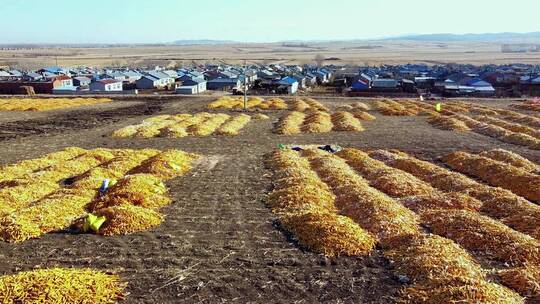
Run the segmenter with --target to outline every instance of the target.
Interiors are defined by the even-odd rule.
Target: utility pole
[[[247,92],[248,88],[247,81],[247,60],[244,60],[244,111],[247,111]]]

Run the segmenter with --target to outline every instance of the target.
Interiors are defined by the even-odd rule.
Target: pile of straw
[[[212,134],[226,121],[231,117],[226,114],[221,113],[219,114],[213,115],[207,119],[200,123],[189,126],[186,130],[190,135],[195,136],[208,136]]]
[[[118,276],[91,269],[77,269],[53,268],[51,269],[41,269],[21,272],[11,275],[7,275],[0,277],[0,302],[5,304],[26,303],[30,304],[45,303],[51,304],[74,303],[113,303],[124,298],[124,290],[127,284],[123,283]]]
[[[444,130],[459,131],[464,131],[462,132],[470,131],[470,129],[465,123],[458,119],[454,117],[448,116],[444,116],[441,115],[437,116],[431,116],[428,120],[429,123],[437,128]]]
[[[291,150],[276,151],[269,160],[269,165],[274,169],[275,189],[269,196],[267,202],[274,212],[279,215],[284,228],[291,232],[301,245],[310,249],[328,256],[351,255],[364,255],[370,252],[375,244],[375,239],[368,233],[347,217],[338,215],[334,206],[335,197],[326,184],[321,181],[317,175],[310,169],[310,163],[296,152]]]
[[[323,254],[327,256],[337,256],[342,255],[353,256],[366,255],[375,247],[375,239],[348,217],[338,215],[334,213],[303,213],[285,216],[282,220],[283,226],[297,237],[300,244],[312,250]]]
[[[525,266],[506,269],[499,271],[498,275],[501,281],[501,283],[519,292],[522,296],[529,297],[540,297],[540,266],[527,265]]]
[[[301,133],[301,128],[303,124],[306,114],[298,111],[294,111],[282,117],[276,126],[274,132],[278,134],[289,135],[297,134]]]
[[[356,174],[344,160],[332,154],[319,150],[304,150],[304,155],[309,158],[313,168],[321,178],[325,182],[330,186],[336,196],[335,204],[341,214],[345,215],[351,218],[363,228],[376,235],[383,246],[394,239],[406,235],[418,233],[418,226],[417,217],[414,213],[386,195],[369,186],[366,180]]]
[[[305,133],[326,133],[331,131],[334,126],[332,123],[331,115],[326,112],[318,111],[312,111],[307,114],[305,119],[301,128],[301,131]]]
[[[540,243],[536,240],[526,235],[509,228],[500,222],[473,212],[462,210],[435,210],[423,212],[421,216],[423,224],[437,234],[452,239],[467,249],[480,252],[490,258],[511,264],[515,264],[519,265],[529,263],[536,265],[540,262]]]
[[[520,104],[512,104],[509,106],[518,109],[530,111],[536,111],[540,112],[540,103],[534,102],[526,101]]]
[[[63,109],[110,102],[113,100],[106,98],[9,98],[5,99],[0,99],[0,111],[45,111]]]
[[[461,174],[452,172],[428,162],[419,160],[402,153],[398,154],[382,150],[378,150],[370,153],[371,156],[383,160],[388,164],[392,166],[408,172],[430,184],[434,187],[446,192],[447,197],[453,193],[462,192],[460,202],[455,203],[442,201],[440,208],[445,208],[455,206],[463,206],[462,209],[475,211],[479,200],[482,204],[479,212],[500,220],[510,227],[516,230],[529,235],[540,240],[540,228],[537,224],[540,220],[540,206],[537,205],[507,190],[500,188],[496,188],[480,184]],[[415,202],[419,203],[419,209],[424,204],[431,205],[430,198],[412,198],[404,201],[404,203],[410,203],[409,207],[413,207]]]
[[[333,131],[354,131],[358,132],[365,131],[360,121],[352,114],[348,112],[340,111],[332,114],[331,119],[334,126]]]
[[[502,149],[492,149],[494,150],[484,151],[478,155],[489,158],[506,163],[515,167],[517,167],[527,171],[535,173],[536,172],[540,172],[540,166],[537,164],[516,153]]]
[[[283,99],[279,98],[271,98],[267,100],[257,97],[249,97],[247,101],[246,108],[248,109],[271,110],[283,110],[288,108],[287,103]],[[244,97],[237,97],[223,96],[208,105],[207,108],[211,110],[216,109],[244,109]]]
[[[377,101],[377,110],[382,114],[386,116],[418,116],[421,110],[417,106],[409,105],[404,105],[398,102],[391,100],[384,100],[382,101]]]
[[[311,98],[307,97],[303,97],[303,100],[309,105],[310,109],[320,111],[329,112],[329,109],[320,102],[318,100]]]
[[[500,186],[526,198],[533,201],[540,202],[540,176],[536,175],[524,170],[502,162],[496,161],[492,159],[463,152],[454,152],[444,157],[444,161],[452,168],[461,172],[480,178],[485,181],[494,186]]]
[[[526,134],[535,138],[540,139],[540,131],[534,128],[515,123],[508,122],[504,120],[493,117],[485,116],[476,117],[477,120],[485,123],[489,123],[499,127],[501,127],[513,132]]]
[[[416,178],[412,175],[403,171],[387,166],[383,162],[370,158],[368,154],[360,150],[347,148],[337,153],[337,155],[345,159],[353,168],[361,173],[364,177],[370,181],[370,185],[387,194],[394,197],[406,197],[416,195],[421,195],[432,194],[436,191],[432,187]]]
[[[106,208],[95,211],[96,216],[104,216],[106,220],[99,230],[98,233],[105,236],[124,235],[147,230],[157,226],[161,224],[163,217],[160,213],[151,209],[132,205],[120,205]]]
[[[129,174],[133,174],[142,173],[151,174],[163,180],[168,180],[182,175],[191,170],[192,162],[198,158],[198,155],[191,154],[178,150],[167,150],[151,158],[144,162],[139,166],[130,171]]]
[[[153,209],[157,209],[170,204],[171,200],[167,195],[167,189],[161,179],[149,174],[136,174],[134,175],[129,175],[118,181],[105,195],[88,206],[89,211],[95,211],[100,209],[114,206],[129,205],[133,205]]]
[[[215,133],[220,135],[224,135],[233,136],[238,135],[241,129],[242,129],[251,121],[251,117],[248,115],[244,114],[240,114],[240,115],[233,117],[229,120],[224,123],[217,129]]]
[[[363,121],[371,121],[376,119],[376,117],[364,111],[355,110],[351,112],[354,116],[356,118]]]
[[[311,109],[310,105],[308,103],[301,99],[299,99],[292,102],[291,110],[294,111],[300,112],[304,112],[309,109]]]

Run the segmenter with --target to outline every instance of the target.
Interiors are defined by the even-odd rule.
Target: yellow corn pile
[[[540,173],[540,165],[533,162],[518,154],[502,149],[495,149],[488,151],[484,151],[478,155],[489,158],[506,163],[515,167],[534,173]]]
[[[373,248],[375,244],[374,238],[350,219],[337,214],[334,205],[334,196],[327,187],[311,169],[308,161],[292,150],[274,152],[269,162],[274,171],[276,189],[269,195],[268,202],[274,212],[279,216],[284,227],[293,233],[301,245],[328,256],[349,255],[363,255],[369,253]]]
[[[428,120],[429,123],[435,127],[443,130],[460,131],[470,131],[470,129],[465,123],[458,119],[450,116],[445,116],[439,115],[437,116],[431,116]]]
[[[540,266],[528,265],[522,267],[518,267],[506,269],[499,271],[498,274],[503,284],[519,292],[522,296],[531,297],[531,298],[540,296]]]
[[[355,116],[354,117],[360,120],[367,121],[371,121],[376,119],[376,117],[364,111],[357,110],[353,110],[351,113]]]
[[[287,103],[283,99],[279,98],[271,98],[267,100],[257,97],[249,97],[246,106],[247,109],[272,110],[283,110],[288,108]],[[211,110],[216,109],[244,109],[244,97],[236,97],[224,96],[209,104],[207,108]]]
[[[540,228],[537,224],[540,220],[540,206],[533,203],[507,190],[500,188],[496,188],[481,184],[461,174],[453,172],[428,162],[419,160],[402,153],[394,153],[382,150],[370,152],[370,156],[381,160],[393,167],[405,171],[426,182],[436,188],[445,192],[446,197],[460,192],[461,202],[451,204],[456,207],[463,206],[463,208],[449,208],[452,209],[462,209],[476,211],[480,207],[479,211],[484,214],[497,219],[512,228],[540,240]],[[411,203],[418,201],[422,202],[423,198],[416,197]],[[445,208],[446,203],[443,202],[439,208]],[[478,200],[483,205],[479,206]]]
[[[365,131],[360,121],[352,114],[348,112],[340,111],[332,114],[331,119],[334,126],[333,129],[335,131],[357,131],[355,132]]]
[[[0,99],[0,111],[45,111],[63,109],[103,103],[111,102],[113,100],[106,98],[38,98],[9,98],[5,99]]]
[[[24,161],[7,167],[14,176],[23,176],[14,180],[5,180],[0,193],[4,199],[0,205],[0,239],[10,242],[20,242],[46,233],[65,229],[83,217],[88,210],[99,212],[102,208],[130,205],[138,206],[142,208],[158,208],[170,203],[165,186],[162,181],[184,174],[191,169],[191,163],[198,157],[181,151],[171,150],[163,152],[151,149],[139,150],[110,150],[104,149],[86,150],[71,148],[70,149],[43,157],[34,162]],[[111,189],[103,196],[97,193],[106,178],[110,181]],[[32,173],[27,173],[30,169],[35,169]],[[39,171],[44,165],[48,166]],[[20,164],[22,168],[16,169]]]
[[[75,269],[53,268],[19,272],[12,275],[0,276],[0,302],[6,304],[14,304],[18,303],[33,304],[43,303],[52,304],[75,303],[114,303],[124,298],[124,290],[127,284],[123,283],[118,276],[91,269]]]
[[[329,153],[319,150],[307,150],[302,153],[310,160],[313,169],[320,177],[323,181],[329,185],[336,196],[335,204],[341,214],[348,216],[364,228],[378,237],[379,241],[383,246],[391,241],[404,235],[414,234],[418,233],[418,225],[417,216],[412,212],[394,200],[373,188],[363,178],[356,174],[352,168],[341,158]]]
[[[478,211],[482,203],[459,192],[443,193],[409,174],[399,174],[380,161],[370,159],[369,155],[361,151],[349,149],[333,154],[304,145],[302,152],[287,150],[275,152],[270,161],[274,174],[275,189],[268,198],[268,203],[274,212],[280,216],[283,226],[294,234],[301,244],[331,256],[338,252],[354,253],[353,248],[361,248],[372,242],[362,236],[375,236],[382,248],[384,255],[391,261],[395,275],[404,276],[412,282],[400,290],[398,303],[465,303],[486,302],[523,303],[520,295],[505,287],[489,281],[484,271],[464,249],[449,239],[439,236],[427,234],[421,231],[418,216],[391,198],[371,187],[351,166],[371,181],[388,175],[404,180],[406,184],[417,183],[423,190],[419,196],[411,186],[394,193],[410,198],[420,198],[431,195],[432,204],[420,209],[422,223],[439,234],[454,239],[468,249],[467,240],[477,238],[478,242],[489,243],[489,246],[472,248],[509,263],[537,263],[539,254],[536,240],[512,230],[500,223],[473,212],[459,210],[439,210],[440,200],[444,199],[456,209],[469,207]],[[442,230],[445,222],[450,222],[450,229],[458,229],[459,225],[447,220],[436,227],[430,215],[436,212],[440,215],[468,212],[475,221],[469,228],[472,236],[454,237],[457,233],[453,230],[447,234]],[[385,157],[388,162],[407,155],[400,153],[382,153],[380,157]],[[354,223],[370,232],[354,236]],[[492,251],[502,247],[501,252],[495,255]],[[432,170],[423,168],[425,174]],[[336,219],[337,211],[341,215]]]
[[[239,134],[240,130],[244,128],[251,120],[251,116],[245,114],[241,114],[239,115],[231,118],[223,123],[215,132],[215,134],[222,135],[234,136]]]
[[[388,116],[417,116],[422,111],[418,106],[414,105],[403,104],[399,102],[391,100],[380,100],[382,101],[377,101],[376,106],[377,104],[377,110],[382,114]]]
[[[164,180],[168,180],[182,175],[191,170],[191,166],[193,161],[199,158],[199,156],[178,150],[167,150],[151,158],[144,162],[139,166],[130,171],[129,174],[135,174],[139,173],[150,174]]]
[[[532,102],[528,101],[530,102],[524,102],[520,104],[512,104],[509,106],[518,109],[530,111],[536,111],[540,112],[540,104],[538,103]]]
[[[282,117],[276,126],[275,133],[279,134],[288,135],[298,134],[301,133],[301,128],[304,120],[307,115],[303,113],[298,111],[294,111]]]
[[[437,234],[454,240],[466,249],[483,253],[487,257],[511,264],[520,265],[529,263],[535,265],[540,264],[540,242],[531,237],[511,229],[505,225],[488,217],[473,212],[462,210],[435,210],[424,212],[421,215],[423,224]]]
[[[461,172],[480,178],[485,181],[494,186],[502,187],[511,191],[532,201],[540,202],[540,176],[514,166],[488,158],[471,154],[464,152],[455,152],[446,156],[444,160],[450,167]]]
[[[493,117],[487,116],[479,116],[475,118],[481,122],[488,123],[505,129],[513,132],[525,134],[540,140],[540,131],[537,129],[519,124],[520,123],[514,123],[508,122],[504,120]]]
[[[301,127],[301,131],[304,133],[324,133],[332,131],[333,127],[334,127],[332,122],[331,115],[326,112],[318,111],[312,111],[308,112],[305,118]]]
[[[99,216],[105,216],[106,220],[99,230],[99,234],[107,236],[118,235],[123,235],[148,230],[161,224],[163,216],[158,212],[147,208],[126,204],[122,205],[114,206],[101,209],[96,211],[95,214]]]
[[[450,240],[434,235],[419,234],[402,238],[392,249],[386,250],[383,254],[394,264],[394,273],[411,279],[412,283],[400,291],[397,303],[518,303],[522,303],[523,299],[519,295],[508,289],[487,280],[482,269],[466,251]]]
[[[224,134],[227,135],[237,135],[247,124],[251,120],[251,116],[244,114],[233,116],[221,113],[215,114],[201,112],[194,115],[187,114],[167,115],[162,115],[153,117],[146,119],[140,124],[127,126],[117,130],[112,133],[111,137],[124,138],[136,137],[143,138],[163,137],[172,138],[179,138],[189,136],[204,136]],[[257,114],[260,119],[269,119],[261,114]],[[233,130],[230,132],[222,132],[218,130],[229,130]]]

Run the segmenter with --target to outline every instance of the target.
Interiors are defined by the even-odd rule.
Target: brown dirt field
[[[502,142],[482,135],[438,130],[428,124],[425,117],[385,117],[371,110],[378,120],[364,123],[367,131],[360,133],[332,133],[282,136],[271,133],[272,125],[282,113],[272,112],[271,120],[252,122],[236,137],[189,137],[173,140],[164,138],[142,139],[115,139],[108,136],[112,131],[154,115],[201,111],[211,98],[179,98],[172,100],[137,102],[116,100],[113,107],[96,106],[48,113],[27,113],[14,119],[5,113],[0,114],[0,163],[5,164],[39,156],[68,146],[126,148],[175,148],[208,156],[205,162],[185,176],[168,182],[174,203],[163,209],[167,220],[155,230],[121,237],[103,237],[92,235],[76,235],[65,232],[51,234],[16,245],[0,242],[0,273],[7,274],[38,267],[69,266],[116,270],[129,284],[126,303],[337,303],[391,303],[400,285],[378,250],[366,258],[327,258],[299,248],[278,226],[273,215],[264,203],[265,194],[271,189],[270,173],[263,165],[263,157],[280,143],[287,144],[335,143],[345,147],[401,149],[424,159],[432,160],[450,151],[463,150],[475,152],[493,148],[505,148],[540,162],[540,152]],[[319,99],[332,107],[357,99]],[[498,101],[497,106],[504,106],[510,102]]]

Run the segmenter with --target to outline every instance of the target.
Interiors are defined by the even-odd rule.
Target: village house
[[[90,91],[95,92],[118,92],[123,91],[122,81],[114,79],[102,79],[91,83],[90,86]]]

